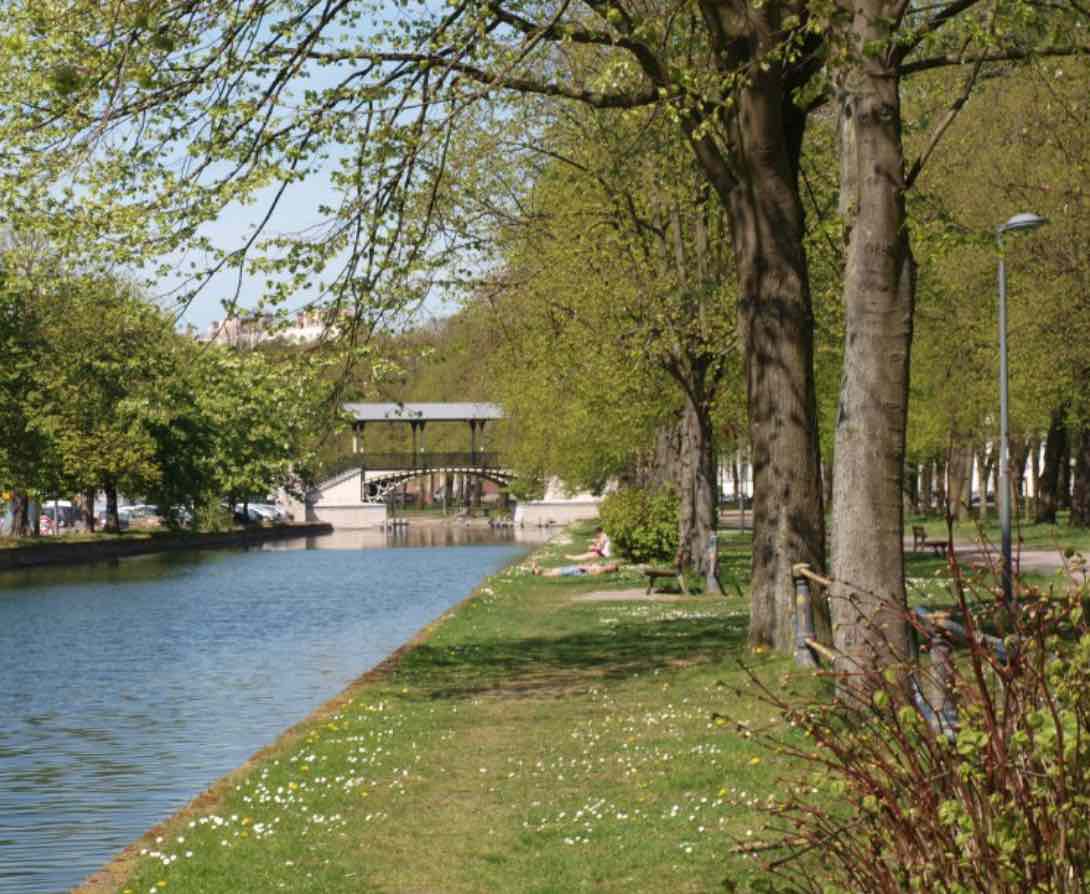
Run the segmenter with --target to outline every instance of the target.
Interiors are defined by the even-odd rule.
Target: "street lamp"
[[[998,269],[998,290],[999,294],[998,311],[999,347],[1000,426],[999,481],[999,508],[1002,544],[1002,583],[1004,604],[1009,609],[1013,607],[1013,568],[1012,563],[1008,428],[1008,381],[1007,358],[1006,279],[1003,245],[1003,233],[1035,229],[1047,223],[1046,219],[1032,213],[1019,213],[997,227]]]

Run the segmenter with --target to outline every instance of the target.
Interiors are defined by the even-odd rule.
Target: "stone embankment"
[[[325,523],[301,523],[251,528],[217,533],[153,532],[146,535],[129,535],[101,540],[71,541],[60,540],[54,543],[37,543],[0,550],[0,572],[33,567],[84,564],[111,560],[138,555],[194,549],[208,549],[254,545],[267,541],[327,535],[333,531],[332,525]]]

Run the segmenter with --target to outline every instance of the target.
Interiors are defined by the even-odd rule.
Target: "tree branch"
[[[955,53],[944,54],[903,64],[898,69],[898,75],[902,77],[923,71],[963,64],[990,63],[1009,61],[1022,61],[1038,57],[1059,57],[1079,55],[1090,55],[1090,46],[1069,45],[1048,47],[1034,49],[1014,48],[998,51],[992,51],[963,56]]]

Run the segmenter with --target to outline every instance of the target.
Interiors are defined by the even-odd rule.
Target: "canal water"
[[[339,532],[328,537],[274,543],[257,549],[165,554],[123,560],[117,564],[0,574],[0,893],[41,894],[68,890],[161,819],[165,818],[325,701],[470,592],[484,578],[529,549],[513,532],[413,528],[390,539],[380,532]]]

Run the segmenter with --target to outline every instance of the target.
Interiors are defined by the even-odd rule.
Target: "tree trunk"
[[[1025,484],[1026,470],[1029,448],[1027,441],[1024,437],[1011,438],[1010,445],[1011,478],[1012,490],[1012,507],[1016,517],[1023,517],[1025,513]]]
[[[849,229],[844,280],[845,348],[836,434],[832,536],[831,597],[834,642],[841,656],[835,663],[843,693],[853,688],[853,680],[908,657],[901,490],[904,475],[909,366],[915,287],[915,265],[908,236],[903,188],[904,169],[898,77],[887,53],[869,56],[864,47],[885,40],[880,21],[890,13],[879,0],[859,0],[845,36],[858,54],[840,82],[839,101],[842,213]]]
[[[935,491],[935,506],[945,514],[947,506],[947,468],[945,460],[938,457],[935,461],[934,483]]]
[[[988,503],[989,489],[989,478],[992,467],[992,459],[986,448],[982,446],[977,452],[977,461],[979,472],[980,490],[979,517],[980,521],[986,521],[989,515]]]
[[[1033,486],[1033,496],[1032,503],[1034,516],[1035,518],[1039,502],[1038,498],[1039,496],[1038,489],[1041,472],[1040,463],[1040,439],[1036,437],[1030,441],[1030,466],[1031,482]]]
[[[1075,444],[1074,489],[1071,504],[1071,511],[1069,524],[1074,527],[1090,527],[1090,425],[1084,425],[1080,429]]]
[[[784,653],[793,650],[794,626],[793,564],[804,562],[819,570],[824,567],[825,542],[813,360],[813,319],[805,250],[803,211],[798,189],[799,153],[806,119],[786,95],[778,65],[753,67],[750,86],[740,92],[734,137],[738,162],[745,170],[726,195],[740,291],[739,316],[745,347],[745,365],[754,487],[753,507],[752,600],[749,639],[752,645],[769,645]]]
[[[1036,523],[1055,524],[1056,518],[1060,477],[1060,465],[1067,437],[1065,421],[1065,408],[1061,406],[1053,411],[1045,444],[1044,467],[1037,481],[1037,500]]]
[[[105,531],[112,533],[120,533],[120,523],[118,513],[118,503],[116,486],[109,482],[104,488],[106,499],[106,516]]]
[[[1071,509],[1071,469],[1072,447],[1072,432],[1066,431],[1058,467],[1056,502],[1058,509]]]
[[[680,499],[679,520],[679,550],[683,566],[706,580],[715,580],[714,568],[710,560],[709,546],[717,527],[716,463],[713,430],[709,405],[704,401],[694,402],[688,394],[681,424],[682,439],[679,468],[683,477],[677,481]],[[716,582],[711,592],[720,592]]]
[[[922,467],[922,479],[920,489],[921,493],[920,504],[922,513],[926,515],[931,511],[933,492],[934,488],[933,483],[933,472],[934,466],[932,460],[927,460]]]
[[[84,493],[81,507],[82,519],[87,532],[93,533],[95,529],[95,518],[94,507],[96,491],[93,487]]]
[[[947,452],[948,484],[946,513],[948,517],[953,517],[962,522],[969,518],[969,501],[972,495],[966,485],[971,469],[971,449],[962,445],[959,438],[955,435]]]
[[[913,514],[920,514],[920,496],[919,467],[917,463],[913,462],[906,463],[906,495],[908,503],[908,509]]]
[[[30,536],[31,532],[30,515],[30,500],[28,494],[23,491],[14,491],[12,505],[13,516],[12,527],[12,536],[18,538]]]

